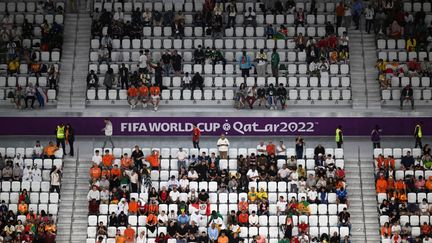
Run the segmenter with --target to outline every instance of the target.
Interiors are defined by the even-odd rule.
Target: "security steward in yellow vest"
[[[415,148],[420,147],[418,148],[423,149],[422,143],[421,138],[422,140],[422,127],[423,123],[421,122],[417,124],[416,124],[414,132],[415,142]]]
[[[59,144],[60,145],[61,144],[63,151],[63,155],[67,154],[66,153],[65,147],[65,143],[66,129],[64,124],[62,123],[56,127],[56,135],[57,147],[60,148]]]
[[[340,124],[336,129],[335,135],[335,139],[337,146],[337,148],[341,148],[343,143],[343,136],[342,127]]]

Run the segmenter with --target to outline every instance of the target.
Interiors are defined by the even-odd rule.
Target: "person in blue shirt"
[[[251,60],[250,56],[245,52],[247,51],[243,51],[241,56],[239,57],[238,61],[240,69],[242,72],[242,77],[249,77],[249,71],[251,68]]]
[[[179,215],[177,220],[179,224],[188,224],[189,222],[189,216],[184,212],[186,211],[182,211],[180,215]]]
[[[218,233],[219,233],[217,228],[216,227],[214,223],[208,228],[208,237],[210,242],[212,243],[216,243],[218,238]]]
[[[265,31],[267,38],[268,39],[273,39],[273,38],[276,33],[276,32],[273,26],[271,25],[273,24],[270,24],[266,26]]]
[[[336,193],[339,203],[347,203],[347,192],[344,187],[340,187],[342,188],[336,190]]]
[[[352,6],[352,13],[354,24],[355,22],[356,30],[360,29],[359,28],[360,23],[360,19],[364,6],[363,8],[363,4],[362,0],[355,0]]]

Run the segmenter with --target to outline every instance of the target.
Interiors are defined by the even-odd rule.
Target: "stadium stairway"
[[[70,109],[70,105],[72,97],[71,89],[72,87],[73,71],[74,67],[75,45],[76,34],[77,20],[77,14],[65,13],[65,19],[64,40],[62,48],[62,59],[61,72],[59,84],[58,100],[57,105],[57,109],[64,111]]]
[[[353,243],[378,242],[381,240],[378,231],[379,227],[378,222],[378,214],[376,208],[377,204],[374,183],[373,168],[371,162],[360,162],[353,160],[345,165],[349,197],[349,211],[351,215],[351,222],[352,226],[351,233],[351,239]]]
[[[88,173],[90,166],[87,160],[83,161],[76,159],[66,159],[64,162],[63,176],[62,181],[61,202],[59,206],[59,211],[58,228],[59,232],[57,238],[57,242],[81,243],[86,241],[87,235],[87,216],[88,214],[87,201],[86,197],[88,192]]]
[[[353,109],[381,109],[380,99],[381,100],[379,87],[376,81],[376,72],[374,68],[374,65],[376,57],[375,39],[373,34],[367,34],[363,31],[354,30],[350,30],[349,36],[350,40],[349,44],[350,50],[351,86],[352,84]]]

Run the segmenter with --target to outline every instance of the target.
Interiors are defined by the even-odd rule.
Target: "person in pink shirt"
[[[256,243],[266,243],[267,241],[265,237],[260,235],[257,235],[256,238]]]

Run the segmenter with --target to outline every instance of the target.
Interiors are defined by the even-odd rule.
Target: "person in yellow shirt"
[[[52,220],[47,224],[45,226],[45,231],[48,232],[52,233],[56,233],[56,226],[53,222]]]
[[[380,73],[384,73],[386,71],[387,67],[387,62],[386,62],[382,59],[378,59],[376,64],[375,66],[378,70]]]
[[[250,191],[248,193],[248,197],[249,203],[254,203],[257,199],[258,198],[257,193],[255,189],[255,187],[251,187]]]
[[[406,42],[406,49],[408,52],[412,52],[416,51],[417,42],[415,38],[411,37],[410,36]]]
[[[257,194],[258,199],[262,201],[262,200],[266,200],[268,199],[268,195],[266,191],[265,192],[264,188],[260,188],[260,190]]]
[[[16,59],[11,60],[8,64],[7,68],[8,74],[12,75],[13,74],[17,73],[19,69],[20,65],[18,58],[14,58]]]

